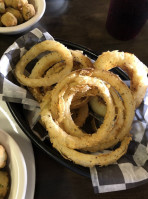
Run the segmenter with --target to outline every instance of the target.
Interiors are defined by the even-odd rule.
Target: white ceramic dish
[[[13,138],[7,133],[1,129],[0,130],[0,144],[2,144],[5,148],[8,155],[8,166],[10,170],[11,182],[9,197],[7,198],[11,199],[15,198],[16,199],[21,199],[25,198],[27,183],[27,173],[26,164],[22,153],[19,147]]]
[[[28,2],[34,5],[36,12],[35,16],[33,17],[29,20],[28,21],[16,26],[10,27],[0,27],[0,34],[10,34],[8,35],[12,34],[16,34],[21,33],[29,29],[39,21],[43,15],[45,11],[46,5],[46,4],[45,0],[28,0]]]
[[[11,187],[11,191],[8,199],[33,199],[34,197],[35,183],[35,163],[33,151],[31,143],[27,136],[26,136],[20,128],[16,123],[9,110],[5,102],[1,101],[0,102],[0,129],[4,129],[0,131],[0,140],[1,144],[3,142],[6,147],[6,151],[8,148],[8,158],[9,156],[9,151],[10,153],[10,157],[12,160],[12,162],[10,161],[10,169],[12,173],[12,177],[13,177],[15,173],[16,175],[15,178],[12,178],[12,184],[14,181],[14,183]],[[12,168],[11,170],[12,167],[14,168],[19,167],[16,174]],[[22,160],[22,163],[21,163],[17,161]],[[3,135],[6,133],[7,131],[7,135]],[[15,146],[14,142],[15,142],[17,146]],[[1,141],[1,137],[3,137],[2,139]],[[13,166],[15,163],[15,167]],[[11,151],[10,149],[11,146]],[[18,150],[20,149],[21,151]]]

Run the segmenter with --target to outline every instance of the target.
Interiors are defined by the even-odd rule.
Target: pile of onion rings
[[[130,133],[131,127],[135,113],[135,109],[139,106],[143,99],[147,88],[147,75],[148,69],[137,57],[131,54],[116,51],[110,52],[106,52],[99,56],[97,60],[93,64],[89,58],[80,51],[70,50],[62,44],[56,41],[50,41],[46,40],[32,47],[20,60],[16,66],[15,73],[18,81],[29,89],[35,98],[40,104],[41,114],[41,122],[48,132],[50,140],[54,148],[58,150],[64,158],[68,159],[79,165],[86,167],[91,167],[95,165],[104,166],[114,163],[116,161],[127,152],[128,146],[132,138]],[[95,127],[95,131],[86,132],[84,127],[90,115],[90,110],[103,117],[103,121],[101,125]],[[108,70],[116,66],[120,67],[127,72],[131,80],[131,84],[130,88],[116,75]],[[27,64],[36,57],[40,57],[28,77],[24,74]],[[47,52],[44,55],[40,56],[43,52]],[[140,94],[140,100],[138,97]],[[92,125],[90,121],[90,126]]]

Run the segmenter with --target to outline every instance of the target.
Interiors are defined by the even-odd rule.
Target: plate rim
[[[11,144],[12,142],[16,150],[18,149],[19,153],[19,158],[21,159],[21,163],[19,163],[18,164],[17,157],[16,159],[15,157],[14,163],[17,163],[16,166],[17,164],[17,170],[18,168],[17,174],[18,178],[17,176],[18,186],[16,188],[17,194],[17,198],[20,199],[20,195],[22,199],[25,198],[26,193],[27,189],[27,169],[25,159],[23,154],[19,146],[13,137],[8,133],[4,130],[0,128],[0,132],[2,135],[3,136],[7,137],[10,142],[11,140]],[[22,187],[22,182],[20,182],[19,172],[21,172],[21,176],[22,174],[22,170],[24,171],[23,176],[24,182],[24,186]],[[8,147],[6,147],[7,143],[5,144],[1,142],[0,144],[2,144],[5,148],[8,155],[8,159],[9,157],[10,159],[9,155],[10,156],[9,152],[7,152],[12,149],[9,146],[9,150],[8,149]],[[12,185],[10,185],[10,192],[9,194],[13,193],[12,190]],[[21,165],[22,167],[21,171],[18,165]],[[11,173],[11,171],[10,169],[10,175],[12,179]],[[11,195],[8,195],[8,197],[9,199]],[[20,189],[21,186],[22,188]],[[14,151],[13,152],[14,154]],[[10,163],[11,165],[11,162]]]
[[[12,115],[5,101],[0,101],[0,113],[2,113],[2,115],[0,118],[4,119],[4,121],[1,125],[1,129],[2,129],[10,135],[16,141],[20,148],[23,154],[25,160],[27,172],[27,187],[25,196],[26,197],[22,199],[34,198],[35,189],[36,171],[34,154],[32,144],[30,139],[29,138],[22,130],[16,122],[16,121]],[[6,124],[9,123],[9,125]]]

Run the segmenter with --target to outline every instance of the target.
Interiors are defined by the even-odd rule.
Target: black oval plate
[[[69,169],[83,176],[90,178],[90,175],[89,168],[86,168],[75,164],[70,161],[65,159],[60,155],[58,151],[55,150],[52,146],[49,141],[42,141],[34,134],[29,126],[28,122],[25,117],[22,105],[17,103],[7,103],[9,109],[14,118],[20,127],[23,131],[32,141],[34,143],[43,151],[49,155],[51,157]],[[76,50],[80,50],[84,52],[87,56],[94,60],[96,60],[98,56],[89,49],[83,46],[78,45],[70,42],[69,41],[65,41],[58,39],[54,39],[62,43],[70,49]],[[119,68],[115,68],[114,70],[113,68],[113,72],[117,74],[123,79],[128,79],[127,75],[121,70]],[[44,131],[44,129],[43,128],[39,129]]]

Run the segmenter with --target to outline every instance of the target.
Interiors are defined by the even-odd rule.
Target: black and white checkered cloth
[[[99,193],[116,191],[123,190],[141,185],[142,184],[148,182],[148,90],[147,93],[142,104],[136,111],[135,117],[133,123],[131,132],[133,135],[133,139],[130,144],[127,153],[114,164],[106,167],[99,167],[97,166],[90,169],[92,184],[94,188],[95,193]],[[14,76],[14,69],[16,64],[22,55],[35,44],[46,39],[54,39],[51,35],[45,31],[41,29],[34,29],[25,35],[16,40],[4,53],[0,61],[0,99],[10,102],[21,103],[23,104],[25,109],[28,109],[32,111],[32,114],[29,113],[29,121],[33,121],[30,125],[34,125],[37,119],[39,110],[39,104],[35,101],[30,93],[24,88],[18,84]],[[45,139],[42,136],[41,140]]]
[[[40,105],[33,99],[32,95],[25,89],[18,84],[14,76],[14,70],[17,63],[21,56],[24,55],[27,50],[37,43],[47,39],[49,40],[53,40],[53,38],[50,34],[43,30],[42,31],[38,29],[34,29],[25,35],[16,40],[4,53],[0,61],[0,99],[3,100],[10,102],[22,103],[23,104],[27,106],[25,107],[32,108]]]
[[[141,185],[147,182],[148,182],[148,90],[147,93],[143,102],[140,106],[136,111],[135,117],[133,123],[131,131],[132,136],[133,134],[133,139],[129,145],[127,153],[122,157],[114,164],[106,167],[95,167],[90,169],[94,191],[97,193],[109,192],[114,191],[123,190]]]

